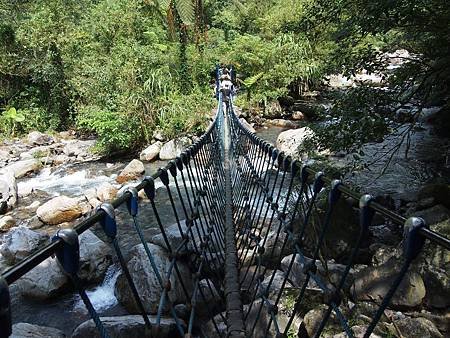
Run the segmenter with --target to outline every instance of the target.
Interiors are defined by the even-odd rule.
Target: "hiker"
[[[225,68],[222,73],[221,77],[220,78],[220,87],[219,89],[222,94],[222,100],[225,104],[227,111],[229,108],[230,100],[233,88],[233,84],[230,77],[228,69]]]

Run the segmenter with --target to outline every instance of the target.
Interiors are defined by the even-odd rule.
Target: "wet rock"
[[[32,253],[45,243],[48,242],[48,236],[42,234],[21,226],[14,228],[7,233],[3,239],[3,243],[0,247],[0,253],[4,258],[8,264],[12,265],[19,262]]]
[[[16,179],[12,173],[5,173],[0,176],[0,202],[3,202],[6,206],[6,210],[9,210],[16,206],[18,197],[17,186]]]
[[[298,125],[296,122],[288,120],[282,119],[273,119],[269,120],[266,120],[266,123],[272,126],[275,126],[283,128],[294,129],[298,127]]]
[[[137,159],[133,159],[121,172],[117,177],[116,180],[118,183],[122,184],[129,181],[138,179],[145,173],[145,169],[143,163]]]
[[[10,156],[9,151],[1,149],[0,150],[0,162],[7,162],[10,158]]]
[[[47,327],[26,323],[17,323],[12,326],[12,334],[9,338],[62,338],[66,337],[63,332],[55,328]]]
[[[96,194],[99,201],[104,202],[113,200],[117,196],[118,190],[118,189],[113,186],[109,183],[105,183],[101,184],[97,189]]]
[[[69,280],[55,258],[50,257],[46,259],[22,277],[16,282],[20,292],[23,296],[39,300],[46,300],[60,295],[69,287]]]
[[[247,119],[241,118],[239,120],[244,127],[250,131],[250,132],[255,133],[256,131],[252,125],[245,120]]]
[[[445,207],[446,206],[440,205],[435,205],[433,207],[413,213],[414,216],[423,218],[427,225],[430,225],[438,223],[450,218],[450,210]]]
[[[153,314],[157,312],[158,307],[161,294],[161,287],[155,273],[152,268],[142,244],[133,247],[131,254],[132,258],[127,264],[146,311]],[[130,313],[139,313],[131,292],[124,275],[122,273],[118,278],[115,287],[115,293],[118,299]],[[156,245],[149,243],[149,249],[155,261],[156,266],[163,280],[164,284],[167,282],[167,273],[170,267],[171,261],[166,251]],[[177,303],[184,302],[186,298],[182,289],[181,284],[174,270],[170,278],[171,289],[169,295],[172,302]],[[183,263],[178,261],[177,265],[184,283],[188,290],[192,290],[192,281],[190,271]],[[166,302],[165,312],[169,310],[168,304]]]
[[[112,262],[112,256],[110,247],[95,235],[91,230],[87,230],[79,236],[80,248],[80,269],[78,274],[81,279],[90,282],[101,282],[108,268]]]
[[[27,137],[27,140],[29,144],[40,145],[44,145],[49,144],[54,142],[54,140],[52,136],[38,132],[39,131],[33,131],[29,133]]]
[[[75,198],[71,198],[66,196],[59,196],[54,198],[40,206],[37,210],[37,215],[41,221],[47,224],[54,225],[60,224],[64,222],[68,222],[72,221],[76,219],[82,215],[82,210],[79,204],[79,200]]]
[[[4,215],[6,216],[0,216],[0,232],[3,232],[8,231],[8,230],[16,225],[16,221],[15,220],[13,217],[9,215]]]
[[[298,149],[303,143],[306,138],[312,136],[314,132],[310,128],[306,127],[301,128],[288,130],[280,133],[277,139],[276,145],[278,149],[286,154],[298,159],[301,155]]]
[[[157,159],[158,156],[161,149],[163,145],[163,143],[159,141],[157,141],[145,149],[140,153],[140,160],[143,161],[147,161],[149,162],[153,160]]]
[[[148,337],[148,334],[143,317],[139,315],[128,315],[126,316],[104,317],[100,318],[106,330],[111,338],[120,338],[124,337],[131,338],[139,338]],[[164,338],[180,337],[175,320],[172,318],[162,317],[157,337]],[[93,320],[88,320],[77,327],[72,334],[72,338],[95,338],[100,336]],[[152,325],[156,325],[157,321],[156,316],[149,316],[149,319]],[[185,323],[181,321],[181,325],[185,327]]]
[[[35,172],[39,171],[41,167],[41,162],[36,159],[31,159],[27,160],[24,160],[16,162],[13,163],[7,166],[0,170],[0,174],[11,173],[13,173],[15,178],[19,178],[23,177],[29,173]]]
[[[443,338],[443,336],[436,327],[433,322],[427,319],[423,318],[410,318],[406,317],[406,318],[395,321],[396,326],[403,337],[410,337],[433,338]]]
[[[180,138],[169,141],[162,146],[160,151],[159,156],[161,160],[170,160],[174,159],[181,154],[181,152],[185,150],[188,146],[190,146],[192,142],[189,138],[185,137]]]
[[[388,291],[397,275],[395,272],[400,271],[400,263],[393,257],[385,263],[376,267],[368,267],[355,274],[355,281],[352,287],[352,291],[354,299],[359,300],[370,300],[381,301]],[[409,270],[404,277],[401,283],[393,297],[391,303],[393,307],[402,308],[413,308],[420,305],[425,296],[425,286],[422,277],[416,272]]]
[[[450,186],[446,184],[432,184],[424,186],[419,192],[418,195],[419,200],[420,199],[424,199],[432,197],[438,203],[443,205],[448,208],[450,208]]]

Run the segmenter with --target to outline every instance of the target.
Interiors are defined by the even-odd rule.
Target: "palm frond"
[[[189,25],[194,23],[195,21],[195,8],[194,4],[192,0],[176,0],[175,5],[176,9],[181,20],[184,24]]]

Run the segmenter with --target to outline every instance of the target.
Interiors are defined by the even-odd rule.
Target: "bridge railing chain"
[[[450,240],[430,230],[422,219],[413,217],[406,219],[376,203],[371,195],[360,196],[338,180],[330,180],[321,172],[317,172],[284,154],[248,130],[231,109],[230,116],[233,141],[235,202],[240,207],[235,212],[235,218],[240,266],[240,277],[245,301],[244,316],[248,336],[266,336],[287,337],[295,319],[306,299],[307,286],[313,285],[321,290],[326,309],[312,336],[319,337],[330,320],[332,314],[349,338],[354,335],[342,305],[345,295],[344,289],[360,252],[375,213],[404,228],[403,253],[403,262],[390,287],[379,304],[376,312],[364,333],[364,338],[371,335],[412,263],[421,251],[426,239],[450,251]],[[349,254],[344,269],[337,280],[332,283],[319,271],[319,267],[326,268],[326,262],[321,261],[321,252],[339,201],[344,198],[359,200],[359,233]],[[294,262],[299,262],[304,276],[287,322],[281,325],[277,316],[284,291],[292,278]],[[277,271],[288,252],[292,253],[281,279]],[[309,337],[303,322],[297,331],[300,336]],[[324,216],[317,218],[319,199]],[[315,235],[313,244],[305,242],[311,233]],[[322,195],[328,193],[325,203]],[[266,319],[262,320],[264,310]]]

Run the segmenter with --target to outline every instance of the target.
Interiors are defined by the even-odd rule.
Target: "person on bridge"
[[[230,100],[232,93],[233,89],[233,85],[229,72],[227,68],[225,68],[222,73],[221,77],[220,78],[220,89],[219,89],[222,94],[222,100],[225,104],[227,112],[230,106]]]

